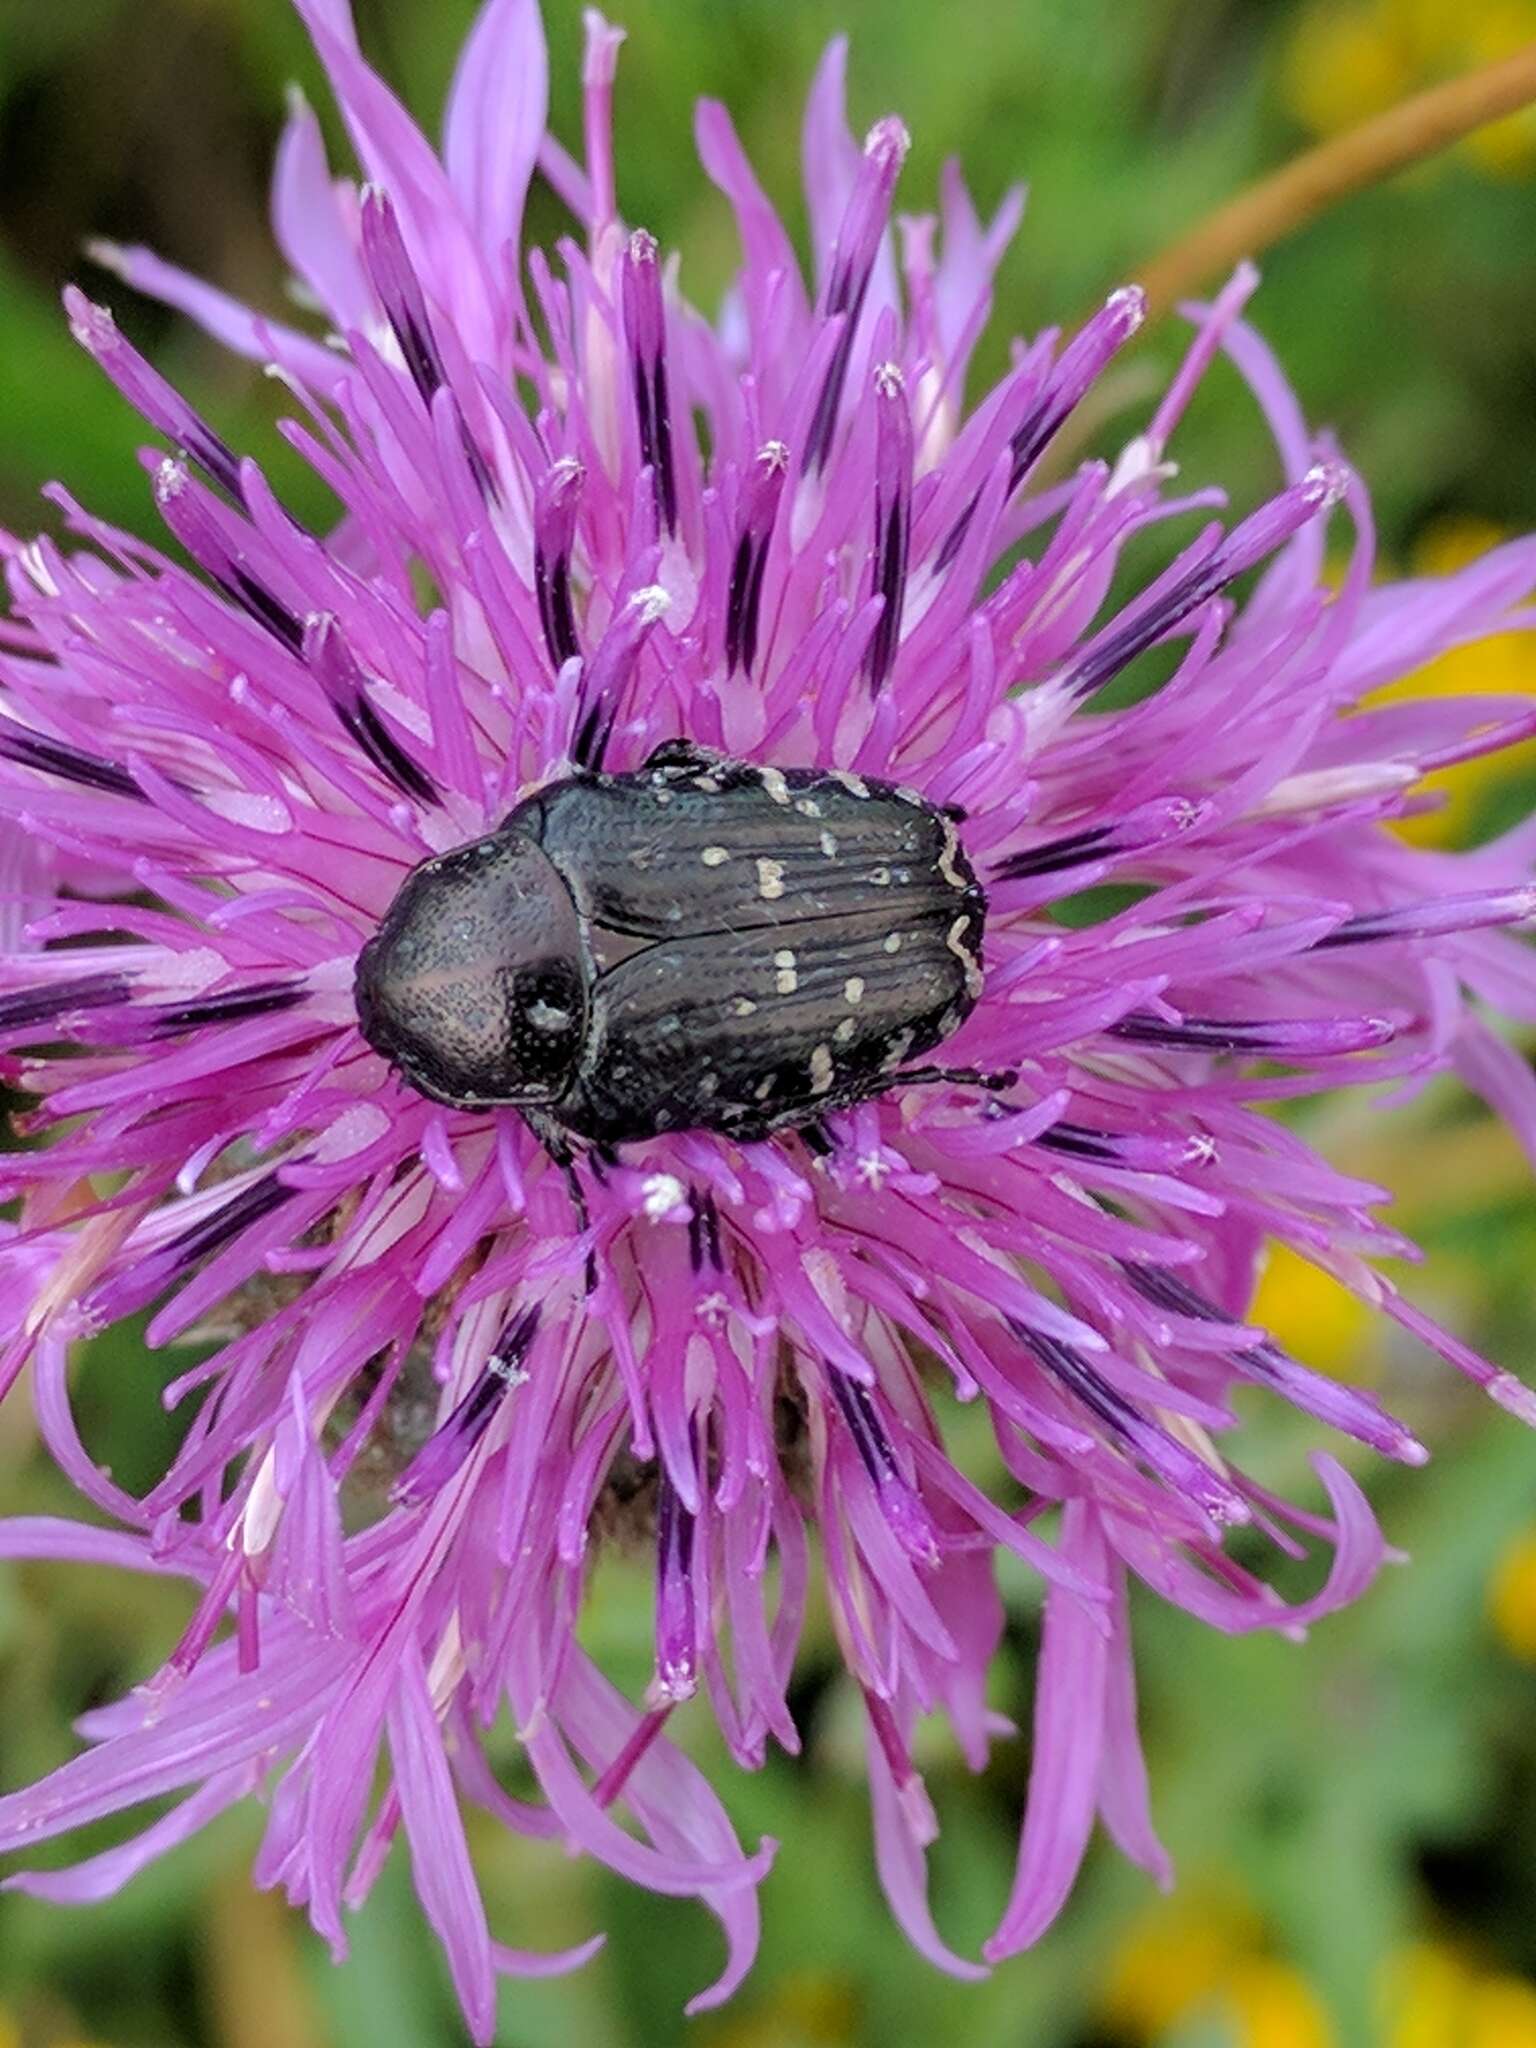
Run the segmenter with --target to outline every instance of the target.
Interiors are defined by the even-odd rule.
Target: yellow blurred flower
[[[771,2000],[743,2017],[728,2019],[715,2037],[719,2048],[842,2048],[859,2038],[859,2001],[848,1981],[830,1974],[802,1972],[787,1976],[779,1983]]]
[[[1425,1942],[1410,1948],[1394,1961],[1388,1983],[1386,2048],[1536,2048],[1536,1986],[1512,1975],[1485,1972],[1446,1944]]]
[[[1270,1243],[1249,1320],[1270,1330],[1282,1347],[1303,1362],[1338,1379],[1352,1382],[1371,1379],[1381,1343],[1381,1323],[1369,1308],[1331,1276],[1317,1269],[1284,1244]]]
[[[1487,1976],[1472,1984],[1468,1998],[1469,2028],[1469,2048],[1536,2048],[1536,1985],[1514,1976]]]
[[[1490,637],[1447,652],[1422,668],[1374,693],[1369,702],[1379,704],[1428,696],[1473,695],[1536,695],[1536,645],[1529,634],[1510,633]],[[1440,794],[1441,808],[1402,822],[1395,829],[1412,843],[1428,846],[1458,846],[1467,843],[1470,825],[1488,788],[1511,775],[1531,775],[1532,749],[1523,747],[1467,762],[1424,778],[1417,790]],[[1416,545],[1411,566],[1420,575],[1448,575],[1477,559],[1508,536],[1490,520],[1458,515],[1434,522]],[[1532,7],[1532,24],[1536,33],[1536,6]]]
[[[1235,2023],[1238,2048],[1335,2048],[1336,2032],[1316,1995],[1300,1972],[1288,1963],[1267,1955],[1246,1958],[1231,1971],[1223,2000]]]
[[[1296,1966],[1263,1950],[1263,1926],[1256,1914],[1236,1897],[1210,1895],[1155,1904],[1136,1919],[1114,1955],[1103,1997],[1104,2018],[1119,2032],[1139,2041],[1158,2042],[1188,2017],[1202,2013],[1221,2019],[1230,2028],[1233,2048],[1338,2048],[1337,2035],[1316,1993]]]
[[[1536,36],[1536,0],[1337,0],[1318,0],[1304,13],[1283,54],[1280,84],[1285,102],[1303,125],[1325,137],[1363,121],[1416,90],[1512,54]],[[1525,176],[1536,166],[1536,118],[1524,110],[1475,132],[1459,147],[1485,170],[1499,176]]]
[[[1155,1902],[1134,1919],[1113,1955],[1102,1998],[1104,2017],[1119,2030],[1139,2039],[1154,2040],[1188,2013],[1219,1993],[1237,1962],[1256,1952],[1262,1931],[1257,1915],[1235,1897],[1190,1893],[1172,1900]]]
[[[0,2048],[21,2048],[22,2037],[18,2025],[6,2011],[0,2008]]]
[[[1264,1952],[1262,1922],[1238,1896],[1207,1892],[1153,1904],[1134,1921],[1114,1954],[1103,1996],[1103,2016],[1118,2032],[1153,2043],[1189,2016],[1202,2011],[1224,2019],[1233,2030],[1234,2048],[1336,2048],[1336,2034],[1314,1991],[1294,1965]]]
[[[1536,1662],[1536,1527],[1531,1527],[1513,1540],[1498,1560],[1488,1585],[1488,1610],[1493,1629],[1505,1648],[1521,1661]]]

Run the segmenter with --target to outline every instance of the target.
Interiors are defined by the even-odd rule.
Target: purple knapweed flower
[[[749,1968],[772,1845],[742,1850],[716,1794],[663,1728],[701,1690],[742,1766],[799,1740],[786,1700],[814,1560],[866,1722],[876,1862],[900,1925],[941,1968],[973,1976],[930,1920],[923,1857],[937,1825],[912,1757],[918,1717],[943,1713],[973,1768],[1005,1728],[985,1699],[1003,1619],[992,1559],[1011,1550],[1044,1586],[1033,1766],[1015,1883],[986,1959],[1035,1942],[1064,1901],[1097,1817],[1130,1858],[1165,1879],[1139,1746],[1126,1604],[1131,1578],[1222,1630],[1297,1629],[1362,1592],[1385,1552],[1359,1487],[1319,1452],[1320,1499],[1292,1508],[1246,1477],[1227,1449],[1236,1392],[1257,1387],[1387,1458],[1417,1464],[1425,1450],[1369,1393],[1315,1373],[1245,1319],[1261,1248],[1274,1238],[1351,1288],[1528,1421],[1532,1395],[1429,1322],[1370,1261],[1407,1247],[1376,1214],[1384,1192],[1328,1165],[1263,1105],[1454,1069],[1536,1148],[1536,1084],[1482,1014],[1536,1019],[1536,961],[1508,929],[1531,916],[1533,826],[1460,857],[1413,850],[1391,832],[1427,772],[1509,745],[1536,725],[1528,699],[1368,699],[1448,647],[1531,623],[1536,542],[1508,544],[1459,574],[1376,587],[1367,496],[1337,452],[1312,436],[1244,310],[1248,270],[1204,309],[1170,390],[1120,458],[1042,482],[1041,458],[1143,316],[1126,289],[1073,336],[1039,335],[973,408],[963,389],[1019,197],[984,226],[953,171],[938,216],[890,221],[906,131],[847,132],[839,45],[814,83],[804,137],[815,276],[808,284],[720,106],[699,108],[699,153],[738,219],[743,265],[716,326],[692,309],[652,237],[620,219],[608,120],[619,33],[589,16],[584,163],[545,135],[545,52],[533,0],[488,0],[454,83],[441,162],[360,54],[344,0],[300,0],[368,183],[332,179],[313,115],[295,104],[279,155],[273,213],[283,252],[329,335],[268,321],[139,249],[106,252],[118,271],[268,367],[296,401],[283,429],[343,508],[334,532],[309,532],[83,295],[66,295],[74,333],[173,451],[147,460],[172,551],[107,528],[55,487],[74,544],[5,541],[13,617],[0,630],[0,800],[7,845],[83,872],[0,958],[0,1049],[45,1145],[3,1159],[21,1221],[1,1244],[3,1379],[31,1361],[41,1435],[105,1528],[34,1519],[0,1525],[0,1553],[184,1575],[198,1591],[186,1634],[158,1677],[84,1721],[85,1753],[0,1803],[0,1847],[14,1850],[177,1790],[187,1796],[126,1845],[15,1884],[60,1901],[97,1898],[247,1794],[268,1802],[258,1882],[282,1886],[335,1948],[399,1832],[476,2040],[491,2038],[497,1974],[568,1968],[493,1938],[466,1850],[466,1803],[717,1913],[730,1949],[712,2004]],[[956,1066],[756,1143],[685,1131],[555,1164],[516,1111],[447,1109],[409,1089],[358,1031],[356,957],[417,862],[476,838],[593,747],[619,772],[679,737],[766,765],[889,780],[950,811],[989,901],[981,998],[944,1051]],[[194,1411],[175,1462],[142,1500],[100,1470],[72,1419],[66,1364],[76,1339],[143,1310],[151,1346],[214,1343],[168,1390]],[[1169,449],[1190,395],[1219,351],[1246,376],[1275,436],[1283,485],[1225,525],[1215,491],[1176,492]],[[578,1640],[593,1556],[618,1541],[654,1554],[655,1676],[643,1699],[623,1698]],[[1333,1553],[1321,1591],[1288,1607],[1223,1546],[1240,1523],[1292,1554],[1305,1536]],[[942,1415],[952,1399],[986,1408],[1003,1484],[990,1495],[945,1455]],[[579,224],[551,258],[521,245],[524,196],[537,170]],[[1169,524],[1173,559],[1126,603],[1108,595],[1130,545]],[[1129,885],[1086,924],[1051,909],[1101,882]],[[513,1798],[496,1773],[516,1742],[540,1797]],[[1166,654],[1159,688],[1124,680],[1148,649]]]

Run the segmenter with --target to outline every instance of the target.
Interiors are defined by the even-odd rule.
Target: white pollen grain
[[[813,1094],[823,1094],[829,1090],[834,1079],[835,1069],[833,1057],[829,1046],[823,1043],[815,1046],[811,1052],[809,1062],[810,1083]]]
[[[821,806],[815,799],[808,797],[803,797],[795,800],[793,807],[798,814],[810,818],[816,818],[821,816]]]
[[[675,1212],[684,1203],[686,1191],[682,1182],[673,1175],[662,1172],[647,1177],[642,1185],[643,1210],[648,1219],[659,1222]]]
[[[869,786],[860,776],[841,769],[830,770],[830,779],[836,782],[855,798],[866,799],[870,796]]]
[[[844,1000],[851,1006],[856,1006],[861,1002],[865,988],[865,982],[861,977],[853,976],[845,981],[843,990]]]
[[[785,869],[782,862],[761,857],[756,863],[758,879],[758,893],[765,900],[776,900],[784,895],[783,873]]]
[[[773,955],[776,972],[776,990],[780,995],[794,994],[798,986],[798,977],[796,969],[796,957],[792,949],[780,949]]]
[[[704,848],[701,854],[701,862],[708,867],[716,867],[728,861],[730,857],[729,850],[722,846],[712,845]]]
[[[835,1041],[845,1045],[853,1039],[857,1028],[854,1018],[844,1018],[835,1028],[833,1035]]]
[[[759,769],[759,778],[764,791],[774,803],[782,805],[791,804],[791,796],[785,776],[779,769],[770,766]]]
[[[829,859],[835,858],[838,852],[838,842],[835,836],[829,831],[823,830],[819,836],[819,842],[822,853]]]
[[[748,1017],[754,1014],[759,1005],[751,999],[743,996],[738,996],[732,999],[731,1008],[734,1015],[740,1018]]]
[[[899,933],[890,933],[883,942],[883,950],[888,954],[894,955],[901,950],[902,938]]]

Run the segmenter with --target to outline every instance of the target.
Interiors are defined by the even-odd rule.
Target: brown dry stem
[[[1131,273],[1147,292],[1149,320],[1156,319],[1193,291],[1288,236],[1342,200],[1436,154],[1472,132],[1536,102],[1536,45],[1533,41],[1506,58],[1419,93],[1304,154],[1246,188]]]

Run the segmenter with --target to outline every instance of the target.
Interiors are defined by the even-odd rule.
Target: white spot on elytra
[[[780,770],[772,766],[760,768],[759,777],[763,790],[775,804],[790,805],[791,797],[786,778]]]
[[[535,1030],[548,1034],[557,1034],[567,1029],[572,1019],[569,1012],[538,999],[529,1006],[526,1013],[529,1022]]]
[[[732,999],[731,1007],[733,1014],[740,1018],[748,1017],[755,1013],[758,1007],[756,1002],[744,996],[737,996]]]
[[[838,842],[835,836],[829,831],[823,830],[819,836],[819,842],[822,853],[828,858],[835,858],[838,851]]]
[[[889,886],[892,878],[890,869],[885,866],[879,866],[872,870],[869,879],[872,884],[877,887]]]
[[[773,957],[776,974],[776,989],[780,995],[794,994],[798,986],[798,977],[796,969],[796,957],[792,949],[777,950]]]
[[[974,1000],[980,995],[983,983],[981,968],[976,956],[967,943],[971,922],[969,916],[961,916],[953,922],[946,937],[946,946],[961,962],[965,971],[965,985],[967,994]]]
[[[939,873],[949,885],[957,890],[964,891],[969,885],[967,878],[956,865],[956,857],[959,849],[958,836],[952,821],[944,819],[945,842],[937,864]]]
[[[821,807],[815,799],[808,797],[802,797],[795,800],[793,807],[797,813],[809,818],[816,818],[821,816]]]
[[[776,900],[784,895],[783,876],[784,864],[773,859],[761,858],[756,861],[759,894],[765,900]]]
[[[883,942],[883,949],[887,954],[894,955],[900,951],[902,944],[902,936],[898,933],[890,933]]]
[[[830,779],[836,782],[855,798],[866,799],[870,796],[869,786],[861,777],[851,772],[839,769],[829,771]]]
[[[701,854],[702,863],[707,867],[716,867],[728,861],[730,856],[729,850],[723,846],[713,845],[704,848]]]
[[[843,1044],[848,1044],[856,1033],[856,1022],[852,1017],[843,1019],[836,1027],[833,1034],[834,1041]]]
[[[861,977],[852,976],[845,981],[843,989],[844,1000],[851,1006],[856,1006],[861,1002],[865,988],[865,982]]]
[[[833,1057],[829,1046],[823,1043],[814,1046],[809,1061],[810,1084],[813,1093],[822,1094],[830,1090],[835,1072]]]
[[[912,1029],[904,1029],[893,1037],[889,1043],[886,1053],[881,1063],[884,1069],[891,1070],[898,1066],[910,1051],[914,1036]]]

